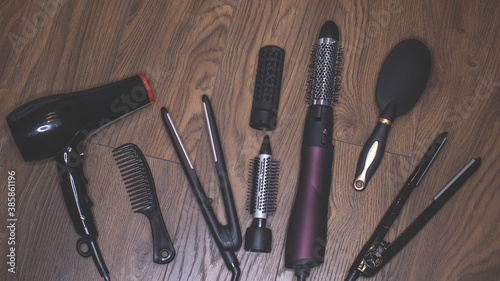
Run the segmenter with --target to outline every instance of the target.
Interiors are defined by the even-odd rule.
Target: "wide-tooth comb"
[[[341,76],[343,65],[343,49],[336,40],[329,38],[321,38],[319,43],[314,46],[311,55],[309,67],[309,73],[307,85],[306,100],[308,104],[320,104],[331,105],[338,100],[341,82]]]
[[[149,166],[144,156],[138,147],[131,143],[127,143],[113,150],[113,156],[122,176],[134,213],[139,213],[143,214],[149,219],[153,238],[153,248],[154,252],[153,259],[154,263],[165,264],[171,262],[175,256],[175,250],[172,243],[164,222],[159,205],[154,182]]]

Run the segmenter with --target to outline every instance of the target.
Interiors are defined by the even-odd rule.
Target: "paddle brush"
[[[411,110],[419,99],[426,86],[430,74],[431,62],[431,58],[430,51],[424,43],[415,39],[408,39],[397,44],[389,54],[382,66],[380,71],[376,89],[376,99],[379,106],[382,111],[376,126],[372,134],[366,142],[360,154],[353,184],[354,189],[358,191],[363,191],[366,187],[369,181],[377,169],[383,157],[389,132],[396,117],[404,114]]]

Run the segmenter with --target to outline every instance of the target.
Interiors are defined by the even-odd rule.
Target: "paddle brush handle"
[[[369,181],[377,169],[383,157],[385,149],[387,138],[395,116],[396,108],[395,102],[391,102],[385,107],[373,132],[366,142],[361,152],[358,162],[355,177],[353,184],[354,189],[358,191],[363,191],[366,187]]]

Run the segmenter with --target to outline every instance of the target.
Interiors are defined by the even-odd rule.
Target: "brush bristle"
[[[262,159],[258,157],[251,160],[249,179],[248,183],[249,185],[247,201],[247,211],[252,215],[257,212],[265,213],[265,214],[270,215],[274,214],[276,210],[277,196],[278,186],[279,162],[270,158]]]
[[[307,84],[306,101],[310,104],[318,104],[331,105],[338,101],[341,82],[341,76],[343,64],[343,50],[337,41],[333,41],[328,43],[321,43],[314,46],[312,51],[309,68],[309,78]]]
[[[125,144],[113,150],[113,156],[119,169],[132,206],[132,210],[137,213],[156,204],[157,206],[155,194],[156,194],[153,180],[150,169],[141,151],[134,144]]]

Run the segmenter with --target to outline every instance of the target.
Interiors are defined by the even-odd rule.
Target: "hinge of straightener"
[[[364,258],[360,263],[357,269],[358,271],[363,272],[367,269],[367,266],[364,260]]]
[[[387,242],[383,240],[380,242],[380,245],[385,249],[383,250],[387,250],[387,248],[392,244],[389,242]]]
[[[372,268],[376,268],[382,265],[382,258],[381,254],[377,251],[369,251],[366,255],[364,259],[364,261],[367,267]]]

